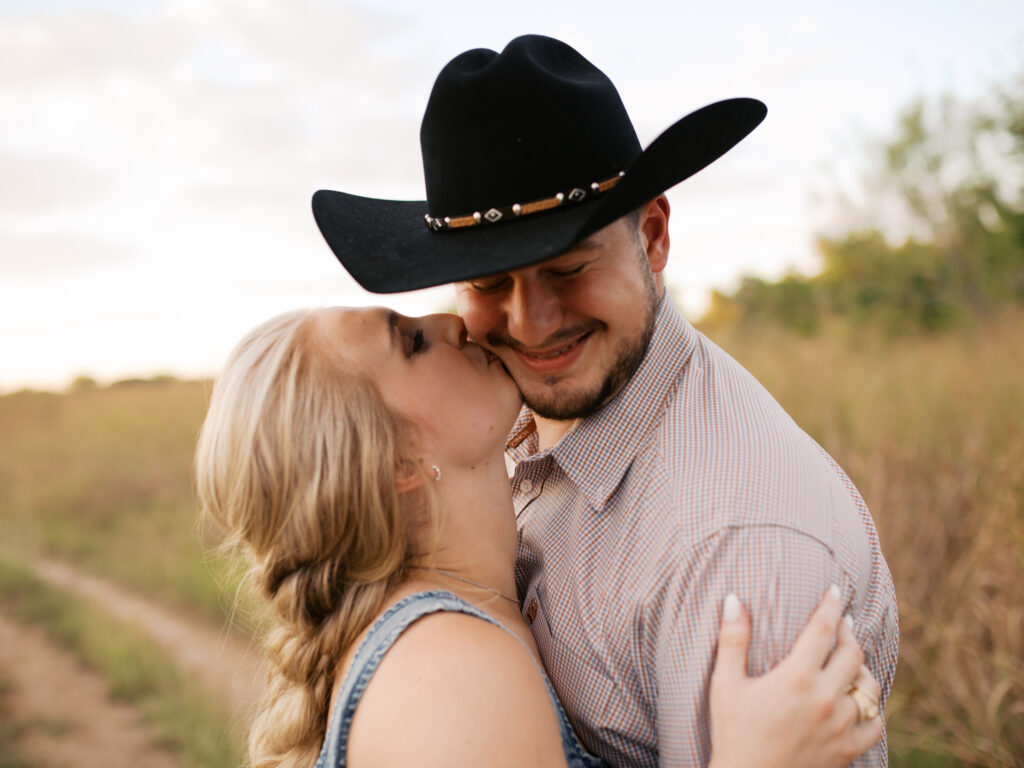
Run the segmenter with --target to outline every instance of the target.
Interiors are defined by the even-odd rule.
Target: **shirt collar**
[[[641,364],[622,390],[598,412],[585,419],[545,454],[550,454],[594,507],[601,509],[617,488],[643,442],[660,420],[665,401],[674,390],[680,372],[690,357],[696,341],[695,330],[685,320],[666,293],[657,309],[654,332]],[[511,432],[507,449],[515,461],[537,454],[538,442],[532,412],[524,406]]]

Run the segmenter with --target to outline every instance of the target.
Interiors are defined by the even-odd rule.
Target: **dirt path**
[[[115,618],[138,626],[173,659],[212,694],[221,697],[233,715],[237,727],[242,733],[247,729],[251,710],[261,694],[263,677],[260,673],[258,651],[249,643],[222,629],[196,623],[107,581],[81,572],[63,563],[44,560],[36,563],[35,570],[38,576],[55,587],[91,600]]]
[[[3,696],[21,730],[17,742],[18,750],[30,764],[42,768],[139,768],[179,768],[179,762],[167,750],[156,746],[156,736],[141,720],[137,710],[110,700],[108,682],[100,675],[84,668],[66,652],[53,646],[41,630],[13,622],[0,614],[0,677],[8,687]]]

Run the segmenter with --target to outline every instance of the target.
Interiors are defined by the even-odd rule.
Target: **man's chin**
[[[652,304],[642,333],[632,341],[624,340],[617,345],[617,355],[612,365],[604,369],[598,382],[592,379],[599,367],[595,361],[589,366],[581,364],[559,375],[540,378],[516,367],[513,376],[526,404],[538,417],[560,421],[566,421],[589,417],[598,411],[618,394],[628,382],[640,365],[654,331],[654,315]],[[591,381],[585,381],[588,371],[591,375]]]
[[[597,391],[569,392],[555,390],[540,394],[522,393],[524,401],[534,414],[542,418],[559,421],[565,421],[588,417],[600,409],[607,399],[599,388]]]
[[[589,417],[598,411],[618,394],[638,367],[650,336],[646,336],[638,354],[622,357],[614,367],[609,370],[602,381],[588,385],[577,383],[575,387],[565,380],[547,382],[527,391],[520,387],[524,401],[536,415],[546,419],[565,421]]]

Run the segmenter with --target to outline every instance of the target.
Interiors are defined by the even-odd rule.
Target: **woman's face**
[[[372,376],[387,405],[414,425],[425,460],[443,465],[456,461],[471,465],[488,453],[501,448],[521,405],[520,393],[496,356],[467,340],[464,323],[454,314],[436,314],[413,319],[385,308],[333,308],[320,311],[313,316],[327,344],[337,350],[342,357]]]

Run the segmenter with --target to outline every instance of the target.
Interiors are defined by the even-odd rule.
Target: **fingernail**
[[[733,622],[738,620],[740,615],[740,602],[735,594],[729,593],[724,600],[723,613],[723,619],[727,622]]]
[[[829,592],[832,596],[838,600],[840,597],[840,591],[838,586],[833,584],[833,585],[829,587]]]
[[[847,614],[842,618],[852,632],[854,629],[854,622],[851,615]]]

